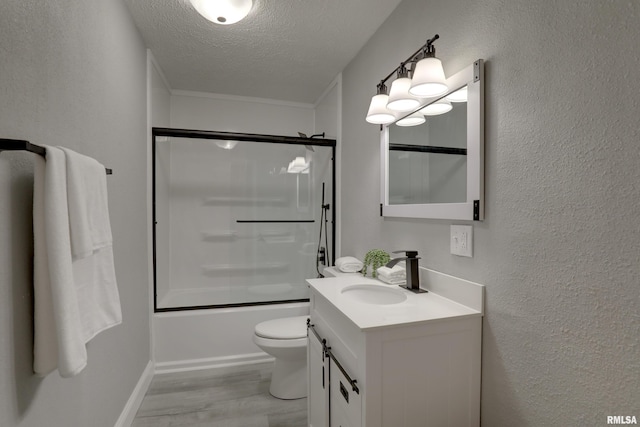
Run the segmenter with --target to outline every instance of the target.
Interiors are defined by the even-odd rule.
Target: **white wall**
[[[147,244],[144,234],[138,233],[147,227],[146,206],[146,84],[145,49],[126,8],[120,1],[90,2],[75,0],[52,2],[26,0],[0,2],[0,138],[26,139],[37,144],[63,145],[96,158],[115,172],[108,178],[110,215],[114,241],[114,256],[123,314],[123,324],[101,333],[88,344],[88,365],[82,373],[72,379],[63,379],[55,372],[41,380],[32,374],[32,253],[32,215],[33,153],[0,153],[0,425],[10,427],[113,426],[150,359],[149,342]]]
[[[171,88],[166,80],[161,68],[150,50],[147,51],[148,87],[148,143],[147,166],[148,172],[147,176],[148,200],[148,224],[149,264],[151,280],[150,287],[150,295],[154,296],[153,257],[153,229],[154,225],[151,220],[153,216],[152,187],[153,182],[152,159],[152,140],[151,127],[170,128],[171,104]],[[167,203],[169,187],[167,179],[170,178],[168,149],[163,151],[163,145],[159,142],[156,146],[157,153],[156,166],[156,205]],[[156,256],[156,268],[158,277],[168,277],[170,273],[169,251],[157,251]],[[157,228],[156,233],[157,246],[164,247],[170,246],[169,228]],[[163,282],[156,279],[157,293],[162,294],[167,291],[162,289]],[[156,208],[156,222],[164,213]],[[153,311],[153,301],[150,301],[150,310]]]
[[[275,135],[298,136],[296,132],[301,132],[311,135],[314,127],[314,113],[313,106],[309,104],[293,103],[271,100],[228,96],[194,92],[174,91],[171,101],[171,127],[175,128]]]
[[[151,51],[147,51],[148,69],[148,82],[150,90],[149,106],[150,122],[151,126],[156,127],[170,127],[171,107],[171,89],[163,74],[162,70],[156,61]]]
[[[325,133],[325,138],[336,140],[336,145],[334,162],[336,187],[335,188],[335,205],[330,206],[330,210],[327,212],[330,217],[334,212],[336,221],[333,225],[336,231],[335,254],[330,253],[329,259],[337,259],[340,255],[340,212],[341,187],[337,184],[340,183],[341,163],[341,128],[342,112],[341,108],[342,100],[342,77],[340,73],[334,80],[325,91],[315,105],[315,125],[314,134]],[[329,246],[333,245],[331,233]],[[328,191],[326,200],[329,200],[330,194]]]
[[[338,75],[316,103],[314,112],[315,124],[314,134],[325,133],[325,138],[332,139],[338,139],[340,132],[341,111],[340,107],[341,101],[341,75]]]
[[[342,254],[361,256],[370,248],[381,247],[387,250],[416,248],[421,253],[423,266],[485,284],[487,301],[483,337],[482,422],[487,426],[605,425],[607,415],[640,415],[640,344],[638,241],[640,237],[637,216],[640,194],[640,164],[638,106],[640,56],[636,54],[640,36],[638,2],[561,2],[432,0],[404,0],[343,73]],[[459,258],[449,254],[449,221],[388,219],[379,218],[379,129],[364,120],[370,98],[375,92],[377,82],[435,33],[441,34],[435,46],[449,76],[481,57],[486,60],[486,221],[474,224],[474,258]],[[357,162],[358,168],[346,167]]]

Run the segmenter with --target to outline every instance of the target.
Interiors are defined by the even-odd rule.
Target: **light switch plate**
[[[473,253],[472,249],[473,245],[473,241],[472,237],[473,233],[473,227],[469,225],[451,225],[451,241],[450,252],[455,255],[468,257],[472,257]]]

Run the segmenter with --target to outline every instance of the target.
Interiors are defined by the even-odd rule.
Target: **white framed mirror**
[[[480,59],[447,79],[448,92],[438,97],[424,100],[417,110],[401,114],[394,123],[381,127],[381,215],[385,217],[397,217],[466,220],[484,220],[484,107],[483,60]],[[424,122],[416,125],[404,124],[412,113],[419,123],[424,115]],[[434,111],[440,107],[447,112],[441,113]]]

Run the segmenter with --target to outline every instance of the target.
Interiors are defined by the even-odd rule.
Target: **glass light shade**
[[[431,116],[443,114],[449,112],[452,108],[452,104],[446,99],[442,99],[428,105],[419,111],[425,115]]]
[[[452,102],[467,102],[468,96],[467,86],[464,86],[464,87],[446,96],[446,99]]]
[[[294,160],[289,163],[287,171],[289,173],[300,173],[306,170],[308,170],[310,163],[306,163],[305,158],[303,157],[296,157]]]
[[[425,119],[424,115],[419,112],[415,112],[410,115],[406,117],[401,119],[394,124],[404,127],[416,126],[425,123],[426,119]]]
[[[384,94],[379,94],[372,97],[369,109],[366,117],[366,121],[373,124],[388,124],[394,121],[395,117],[392,112],[387,109],[388,95]]]
[[[407,77],[402,77],[393,81],[389,95],[389,100],[387,104],[387,109],[394,111],[399,111],[401,112],[414,110],[416,108],[420,105],[420,100],[409,93],[409,89],[411,85],[411,80]]]
[[[441,61],[437,58],[433,57],[427,57],[418,62],[413,73],[412,83],[408,92],[415,96],[422,97],[432,97],[444,94],[448,89]]]
[[[190,0],[195,9],[205,18],[212,22],[223,25],[228,25],[236,23],[246,17],[252,6],[252,0]]]
[[[219,140],[221,141],[216,141],[215,143],[218,147],[229,150],[233,149],[236,145],[237,145],[238,141],[228,140]]]

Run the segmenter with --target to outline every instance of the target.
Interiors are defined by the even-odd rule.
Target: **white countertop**
[[[308,279],[307,283],[319,294],[349,318],[356,326],[362,330],[387,327],[402,324],[432,322],[447,319],[482,316],[484,286],[427,269],[421,269],[421,278],[424,276],[434,283],[435,288],[439,287],[438,281],[452,288],[460,287],[453,295],[463,294],[462,303],[438,294],[431,290],[427,293],[416,294],[396,285],[388,285],[376,279],[364,277],[358,273],[342,274],[337,277],[330,277],[315,279]],[[356,302],[342,294],[343,288],[358,284],[367,284],[384,286],[398,290],[407,294],[407,299],[403,302],[394,304],[382,305],[369,304]],[[429,283],[425,283],[421,286],[425,289],[430,289]]]

